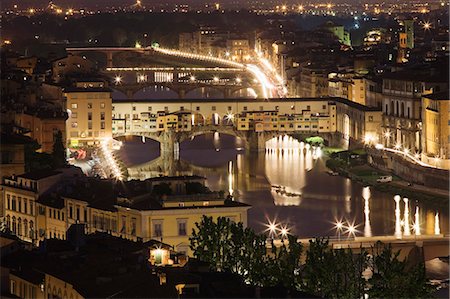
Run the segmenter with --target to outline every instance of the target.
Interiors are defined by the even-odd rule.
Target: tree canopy
[[[362,298],[367,294],[372,298],[429,298],[431,289],[425,276],[423,262],[410,267],[407,260],[399,260],[399,252],[393,252],[390,246],[378,242],[372,250],[373,255],[371,259],[367,250],[337,249],[332,248],[327,239],[319,239],[311,240],[306,251],[296,236],[289,235],[276,244],[264,234],[257,234],[252,229],[244,227],[242,223],[235,223],[224,217],[218,217],[216,221],[211,217],[203,216],[201,222],[197,223],[190,238],[191,248],[195,258],[208,263],[211,271],[229,272],[238,274],[248,283],[254,286],[265,287],[282,286],[288,291],[302,291],[312,295],[328,298]],[[373,273],[372,278],[366,279],[363,273],[369,270]]]

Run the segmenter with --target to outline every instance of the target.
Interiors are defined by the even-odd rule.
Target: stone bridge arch
[[[246,139],[246,138],[245,134],[237,130],[232,126],[212,125],[208,125],[204,126],[199,126],[193,127],[191,131],[187,132],[181,132],[179,133],[178,142],[181,143],[193,137],[199,136],[216,132],[220,134],[228,135],[244,139],[244,143]]]
[[[118,91],[123,93],[124,94],[130,99],[132,99],[136,93],[143,90],[143,89],[156,86],[166,88],[174,92],[178,95],[179,99],[183,97],[185,92],[178,86],[176,86],[172,83],[168,82],[147,82],[145,83],[121,84],[111,85],[111,88]]]
[[[235,97],[237,92],[244,91],[246,91],[247,92],[249,88],[253,89],[253,90],[258,97],[258,90],[260,90],[255,87],[257,86],[253,86],[247,85],[245,86],[239,86],[234,88],[230,88],[229,95],[231,97]]]

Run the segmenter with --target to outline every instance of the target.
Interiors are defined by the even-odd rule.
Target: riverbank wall
[[[448,170],[422,166],[407,160],[397,154],[384,151],[380,151],[375,149],[367,149],[368,157],[368,163],[372,166],[383,171],[391,172],[404,180],[417,184],[423,185],[430,188],[436,188],[444,190],[449,190],[449,172]]]

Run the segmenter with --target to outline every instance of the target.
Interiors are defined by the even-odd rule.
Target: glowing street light
[[[287,236],[289,232],[290,231],[286,228],[288,227],[282,227],[281,230],[281,234],[282,238],[288,237]]]
[[[196,77],[194,76],[190,76],[190,81],[195,81],[196,79]]]
[[[335,228],[337,232],[338,236],[338,241],[340,242],[341,233],[343,230],[344,226],[342,222],[342,221],[339,220],[334,223],[335,224]]]
[[[351,225],[347,228],[347,233],[348,231],[349,235],[353,235],[354,237],[356,230],[356,228],[352,225]]]
[[[227,113],[226,117],[225,115],[226,120],[233,122],[235,117],[233,113],[229,112],[230,113]]]
[[[422,27],[423,27],[424,30],[430,30],[432,27],[430,22],[425,22]]]
[[[122,77],[118,75],[116,77],[115,75],[114,82],[116,85],[117,85],[121,83],[122,81]]]
[[[213,79],[214,82],[219,82],[219,79],[216,75]]]
[[[238,77],[237,76],[236,81],[237,83],[241,83],[242,81],[242,79]]]
[[[142,82],[146,81],[146,77],[144,75],[140,75],[139,78],[139,82]]]
[[[402,145],[398,143],[393,147],[397,150],[400,150],[401,146]]]
[[[275,219],[272,223],[269,219],[268,224],[266,224],[267,228],[267,229],[265,230],[269,232],[269,236],[270,238],[274,238],[277,234],[277,232],[279,224],[276,223],[276,221]]]

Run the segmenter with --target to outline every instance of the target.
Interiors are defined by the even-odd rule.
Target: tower
[[[406,46],[409,50],[410,49],[414,48],[414,20],[404,20],[404,31],[406,34]]]
[[[402,63],[407,62],[406,54],[407,48],[407,33],[403,32],[402,32],[400,33],[399,34],[398,50],[397,59],[397,63]]]

